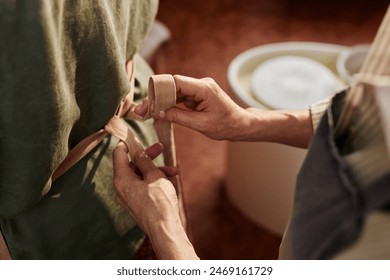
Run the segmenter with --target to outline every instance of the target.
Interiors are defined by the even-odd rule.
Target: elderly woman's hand
[[[128,210],[145,232],[149,232],[152,224],[166,217],[174,217],[178,216],[178,203],[176,193],[172,183],[166,178],[175,174],[175,170],[167,167],[160,169],[156,167],[151,159],[155,157],[162,151],[162,144],[155,144],[150,147],[144,152],[140,150],[135,154],[135,162],[137,169],[133,163],[130,163],[127,155],[127,147],[121,141],[114,151],[114,183],[118,197],[119,202]],[[163,169],[166,173],[164,175]]]
[[[127,146],[120,142],[114,150],[114,183],[118,197],[118,199],[122,206],[126,208],[150,238],[157,255],[159,258],[168,259],[196,259],[197,257],[181,223],[179,213],[178,201],[175,189],[172,184],[166,177],[177,175],[177,170],[170,167],[157,168],[151,160],[155,157],[162,151],[162,144],[154,144],[145,151],[147,152],[139,151],[135,154],[134,164],[130,163],[127,154]]]

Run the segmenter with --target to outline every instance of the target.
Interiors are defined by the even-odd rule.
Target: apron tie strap
[[[111,134],[125,143],[129,151],[129,156],[133,161],[135,153],[139,150],[144,150],[140,142],[128,127],[127,123],[122,119],[129,120],[139,120],[143,121],[151,117],[151,112],[156,110],[160,111],[168,109],[176,104],[176,86],[172,75],[165,74],[152,76],[149,80],[148,97],[149,104],[148,109],[148,113],[143,118],[133,112],[137,104],[133,103],[134,89],[134,67],[131,61],[127,65],[132,65],[127,67],[127,71],[131,70],[130,75],[131,89],[119,106],[117,112],[108,122],[104,128],[94,133],[80,141],[75,147],[71,149],[66,157],[53,173],[52,178],[53,182],[67,171],[84,157],[106,137]],[[172,154],[172,139],[171,126],[165,125],[162,131],[157,131],[158,136],[164,146],[168,149],[168,153]],[[176,161],[169,160],[164,164],[176,166]],[[162,130],[157,128],[155,130]]]

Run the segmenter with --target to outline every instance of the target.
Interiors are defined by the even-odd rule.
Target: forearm
[[[159,223],[155,223],[149,233],[149,237],[156,254],[159,259],[182,260],[199,259],[195,252],[193,246],[189,240],[185,231],[180,221],[175,219],[176,220],[165,220]]]
[[[228,140],[239,141],[258,141],[279,143],[297,147],[306,148],[310,141],[313,134],[313,129],[310,112],[309,110],[276,110],[278,111],[263,110],[252,108],[247,108],[245,113],[241,117],[233,137]]]

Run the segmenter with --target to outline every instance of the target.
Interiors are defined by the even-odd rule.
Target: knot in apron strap
[[[52,181],[56,180],[85,156],[94,148],[107,136],[111,134],[125,143],[129,151],[129,157],[133,160],[135,155],[138,150],[144,150],[140,142],[132,132],[124,120],[138,120],[142,121],[151,117],[151,112],[166,110],[176,104],[176,86],[172,75],[165,74],[152,76],[149,81],[148,96],[148,112],[145,117],[141,117],[133,112],[136,105],[133,101],[134,91],[134,68],[132,63],[128,63],[127,72],[131,71],[129,76],[131,84],[131,90],[126,96],[120,104],[115,115],[107,123],[104,128],[92,134],[81,141],[71,150],[63,161],[54,172],[52,176]],[[159,132],[171,136],[171,131]]]

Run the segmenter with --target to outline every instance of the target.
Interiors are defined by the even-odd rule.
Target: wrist
[[[232,112],[230,117],[226,118],[227,124],[220,126],[224,128],[219,133],[224,136],[219,140],[238,141],[245,141],[249,132],[250,128],[250,124],[253,117],[250,112],[243,108],[239,107]]]
[[[243,126],[241,137],[236,140],[249,141],[270,142],[305,148],[310,140],[313,132],[311,119],[309,110],[264,110],[253,108],[246,108],[247,113],[245,121],[241,122]]]
[[[255,108],[251,108],[243,109],[245,108],[240,108],[230,122],[230,132],[228,136],[227,134],[226,140],[235,141],[252,141],[253,136],[256,134],[255,129],[258,130],[259,128],[259,124],[258,115],[257,115],[251,111]]]
[[[169,259],[178,260],[199,259],[195,252],[193,246],[189,240],[187,235],[180,221],[180,217],[177,217],[173,219],[168,219],[153,224],[150,229],[149,233],[149,237],[156,254],[159,259]]]

